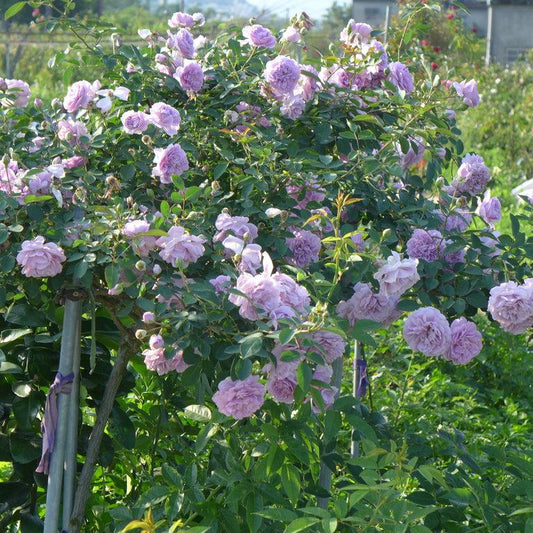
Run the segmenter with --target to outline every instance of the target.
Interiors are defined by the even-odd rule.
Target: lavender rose
[[[286,56],[277,56],[276,58],[266,63],[265,70],[263,74],[266,81],[273,90],[279,95],[287,95],[293,92],[297,85],[300,77],[300,66],[292,59]]]
[[[176,51],[181,57],[185,58],[190,59],[194,56],[195,50],[194,43],[194,39],[192,35],[188,30],[184,29],[180,29],[176,34],[171,34],[169,31],[169,37],[166,43],[168,48]]]
[[[188,91],[197,92],[201,90],[204,80],[204,75],[203,70],[199,63],[190,60],[184,67],[178,67],[174,76],[176,78],[183,90]]]
[[[54,277],[62,271],[62,263],[67,259],[63,250],[54,243],[45,243],[45,238],[38,235],[35,239],[24,241],[21,246],[21,250],[17,255],[16,260],[18,264],[22,266],[22,273],[28,277]]]
[[[304,268],[312,263],[317,262],[321,247],[321,239],[313,233],[299,228],[291,228],[294,237],[286,239],[287,246],[292,253],[292,255],[288,260],[288,262],[301,268]]]
[[[154,125],[160,128],[169,135],[175,135],[179,128],[181,120],[179,112],[173,107],[162,102],[159,102],[151,105],[149,118]]]
[[[523,285],[519,285],[515,282],[507,282],[495,287],[491,288],[488,304],[488,310],[491,314],[493,319],[497,321],[505,331],[515,334],[520,334],[525,332],[529,327],[533,326],[533,284],[527,283]]]
[[[121,121],[123,125],[125,132],[129,134],[142,134],[147,128],[149,124],[149,117],[146,113],[138,111],[126,111],[121,117]]]
[[[243,26],[242,33],[245,38],[246,38],[244,42],[258,47],[261,46],[268,48],[274,48],[276,44],[276,40],[270,31],[270,30],[258,24]]]
[[[63,106],[67,112],[72,113],[81,108],[87,108],[89,104],[96,96],[96,92],[92,84],[85,80],[81,80],[72,84],[68,89],[65,97],[63,101]]]
[[[479,354],[482,348],[482,336],[473,322],[461,317],[453,321],[450,328],[451,332],[451,344],[448,351],[443,356],[457,365],[467,364],[472,359]]]
[[[400,62],[393,62],[389,64],[389,74],[388,78],[394,85],[408,94],[414,90],[414,85],[413,78],[407,66]]]
[[[165,358],[164,341],[160,335],[152,335],[149,341],[150,348],[143,351],[142,353],[145,357],[144,362],[147,368],[152,371],[156,371],[159,375],[163,375],[173,371],[180,373],[184,372],[189,366],[183,359],[183,352],[176,349],[172,358]]]
[[[173,226],[168,232],[168,236],[159,238],[155,243],[162,249],[159,254],[163,260],[175,267],[179,265],[186,267],[191,263],[196,262],[203,254],[205,250],[203,244],[206,240],[198,236],[190,235],[182,226]]]
[[[401,255],[393,251],[391,256],[388,257],[387,262],[375,273],[374,278],[380,283],[380,291],[387,296],[399,296],[410,288],[419,281],[420,277],[417,270],[418,263],[418,259],[402,259]]]
[[[218,390],[213,396],[213,400],[220,412],[238,420],[249,417],[254,413],[263,405],[265,392],[265,387],[259,383],[259,377],[251,375],[244,380],[239,380],[235,381],[228,377],[218,384]]]
[[[422,259],[428,262],[432,262],[438,259],[440,246],[443,241],[442,234],[437,230],[429,230],[415,229],[412,236],[408,241],[406,246],[407,252],[410,258]]]
[[[166,184],[171,183],[172,179],[172,175],[180,175],[187,170],[189,167],[186,154],[178,143],[169,145],[167,148],[155,148],[154,151],[155,156],[154,159],[155,166],[152,171],[152,175],[160,178],[161,183]]]
[[[175,12],[168,21],[168,25],[172,28],[183,27],[191,27],[195,25],[194,17],[186,13],[180,12]]]
[[[453,83],[453,87],[454,87],[458,95],[463,98],[463,102],[470,107],[475,107],[479,105],[480,99],[478,92],[477,83],[473,78],[469,81],[464,80],[461,82],[457,82]]]
[[[335,360],[343,356],[346,348],[346,343],[340,335],[331,331],[325,330],[314,332],[309,336],[317,346],[315,347],[310,347],[310,351],[314,351],[320,354],[329,365]]]
[[[494,228],[494,224],[500,220],[501,220],[501,205],[500,200],[496,197],[490,197],[490,194],[486,194],[483,200],[479,206],[479,214],[484,221],[492,228]]]
[[[477,195],[483,193],[490,178],[490,171],[481,156],[474,154],[468,154],[463,158],[457,174],[458,175],[456,187],[458,193],[464,194]]]
[[[451,344],[451,331],[448,322],[442,313],[433,307],[423,307],[411,313],[405,321],[403,328],[403,335],[410,348],[421,352],[430,356],[438,356],[443,355],[448,352]]]
[[[28,84],[22,80],[14,79],[6,79],[2,81],[4,81],[6,89],[10,96],[5,103],[8,103],[16,107],[26,107],[28,104],[30,95],[31,95],[30,89]],[[13,101],[13,96],[15,98]]]

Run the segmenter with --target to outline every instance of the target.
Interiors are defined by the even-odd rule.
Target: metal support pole
[[[383,40],[385,44],[387,43],[388,39],[388,31],[390,24],[390,4],[388,4],[387,3],[385,12],[384,33]]]
[[[353,362],[353,370],[352,391],[353,397],[357,399],[358,397],[357,391],[358,391],[360,379],[358,365],[357,363],[358,359],[362,359],[362,345],[358,340],[354,341]],[[359,444],[355,438],[355,429],[352,433],[351,452],[352,459],[358,457],[359,453]]]
[[[71,393],[68,397],[69,403],[69,421],[65,458],[64,480],[63,487],[63,501],[62,520],[63,530],[67,530],[73,506],[75,482],[76,477],[78,429],[80,374],[81,330],[81,320],[77,320],[77,331],[75,335],[76,339],[74,346],[72,371],[74,375]]]
[[[50,460],[46,501],[46,512],[44,526],[44,533],[57,533],[63,476],[67,433],[70,420],[70,397],[64,394],[60,394],[58,400],[58,418],[54,448]],[[66,299],[64,309],[64,316],[59,366],[58,372],[65,376],[73,371],[74,354],[79,351],[79,338],[82,301]]]
[[[337,388],[337,397],[340,391],[342,381],[343,361],[342,357],[335,360],[332,364],[333,373],[331,382],[332,386]],[[329,492],[331,488],[331,482],[332,472],[325,463],[321,460],[318,485]],[[330,497],[325,497],[323,498],[317,498],[317,506],[327,510]]]
[[[491,0],[487,0],[487,30],[486,47],[485,62],[485,66],[489,66],[491,61],[492,41],[493,12],[493,9]]]

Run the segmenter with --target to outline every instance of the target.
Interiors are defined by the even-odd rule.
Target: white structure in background
[[[476,28],[479,36],[487,38],[487,62],[494,61],[504,64],[511,63],[523,55],[528,50],[533,48],[533,0],[463,0],[461,4],[467,9],[469,13],[465,13],[459,9],[455,12],[464,19],[466,28]],[[387,5],[393,14],[397,12],[397,2],[392,0],[353,0],[352,16],[358,22],[365,22],[377,28],[383,27],[386,19]],[[454,2],[443,2],[444,10]]]
[[[191,12],[192,7],[196,10],[204,11],[208,9],[211,9],[224,18],[230,18],[237,17],[241,18],[251,17],[258,14],[258,9],[245,0],[152,0],[145,0],[147,8],[152,11],[156,11],[160,10],[164,11],[173,12],[183,9],[187,12]]]
[[[521,200],[520,196],[527,196],[532,202],[533,196],[533,179],[530,179],[511,190],[512,195]]]

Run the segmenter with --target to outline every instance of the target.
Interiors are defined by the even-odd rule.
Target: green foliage
[[[87,531],[255,531],[520,531],[531,526],[529,496],[532,482],[530,356],[522,340],[511,340],[488,322],[485,313],[490,289],[504,280],[531,278],[532,237],[526,233],[529,211],[511,217],[509,232],[495,241],[499,255],[480,239],[490,234],[477,216],[467,232],[447,234],[434,210],[441,209],[445,218],[459,207],[475,211],[477,198],[442,194],[443,177],[452,178],[464,151],[456,125],[442,114],[451,97],[420,55],[415,61],[417,90],[410,95],[386,81],[360,91],[326,82],[299,117],[288,119],[263,83],[265,64],[276,52],[242,43],[241,29],[228,24],[199,54],[207,78],[200,93],[184,92],[177,79],[155,68],[156,45],[149,41],[102,44],[113,29],[61,17],[49,26],[78,33],[78,43],[55,55],[54,70],[65,85],[81,76],[98,80],[105,92],[124,86],[130,90],[129,100],[114,99],[105,114],[92,103],[74,113],[89,131],[77,144],[57,135],[59,121],[66,118],[61,102],[66,91],[54,93],[55,103],[23,108],[12,105],[13,95],[2,93],[0,136],[4,168],[12,160],[27,171],[16,185],[25,186],[55,160],[82,154],[84,163],[53,180],[46,193],[16,194],[6,186],[0,196],[1,289],[0,386],[0,461],[7,463],[0,486],[2,526],[29,531],[44,516],[44,477],[34,473],[40,453],[40,422],[45,395],[57,369],[63,309],[59,297],[74,282],[91,296],[83,307],[79,457],[86,457],[90,432],[118,351],[134,333],[138,342],[115,400],[99,456],[86,518]],[[443,229],[450,251],[465,250],[466,262],[419,261],[420,282],[398,303],[400,312],[432,305],[451,318],[472,316],[484,327],[486,351],[467,370],[440,359],[423,359],[406,348],[398,321],[387,329],[369,318],[350,323],[336,315],[337,303],[350,299],[356,282],[374,283],[378,263],[404,250],[414,228]],[[246,318],[228,296],[243,294],[235,288],[242,266],[240,254],[231,257],[213,237],[220,212],[246,217],[260,228],[257,240],[280,272],[307,289],[311,304],[302,316]],[[219,412],[212,397],[222,379],[242,380],[275,363],[274,347],[281,349],[280,362],[295,361],[294,403],[286,404],[269,395],[258,414],[235,421]],[[196,262],[169,264],[155,249],[143,255],[123,230],[127,222],[144,219],[151,225],[143,237],[163,238],[174,225],[204,239],[204,252]],[[23,275],[17,262],[22,243],[39,235],[62,246],[67,256],[60,275],[34,278]],[[125,133],[121,119],[126,111],[148,109],[161,100],[179,109],[182,120],[176,139],[150,124],[142,135]],[[330,388],[313,374],[328,354],[316,348],[309,334],[324,330],[336,332],[350,347],[331,371],[343,377]],[[404,14],[410,24],[397,31],[390,46],[401,56],[432,23],[436,6],[417,6]],[[297,268],[287,252],[291,226],[310,228],[321,238],[319,261]],[[186,152],[190,168],[164,184],[152,174],[155,150],[178,141]],[[166,360],[179,354],[187,368],[160,376],[146,367],[147,340],[154,334],[165,337]],[[370,381],[368,400],[352,397],[353,341],[364,343]],[[362,65],[348,45],[337,55],[302,60],[359,74],[380,59],[372,56]],[[287,186],[303,187],[312,182],[325,196],[298,209],[302,196],[288,194]],[[418,138],[428,147],[421,163],[403,169],[398,159],[415,146]],[[209,281],[222,273],[231,277],[230,294],[218,294]],[[357,249],[351,237],[360,232],[366,240],[365,250]],[[242,101],[260,110],[256,111],[237,112]],[[156,322],[141,321],[146,311],[154,313]],[[327,411],[324,390],[334,401]],[[323,481],[331,472],[331,487]]]

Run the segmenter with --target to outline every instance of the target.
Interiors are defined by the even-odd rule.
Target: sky
[[[311,18],[319,20],[333,2],[333,0],[269,0],[248,0],[249,3],[258,7],[275,13],[280,16],[284,16],[287,14],[291,16],[299,12],[304,11],[311,16]],[[336,2],[340,4],[345,4],[347,1],[339,0]]]

